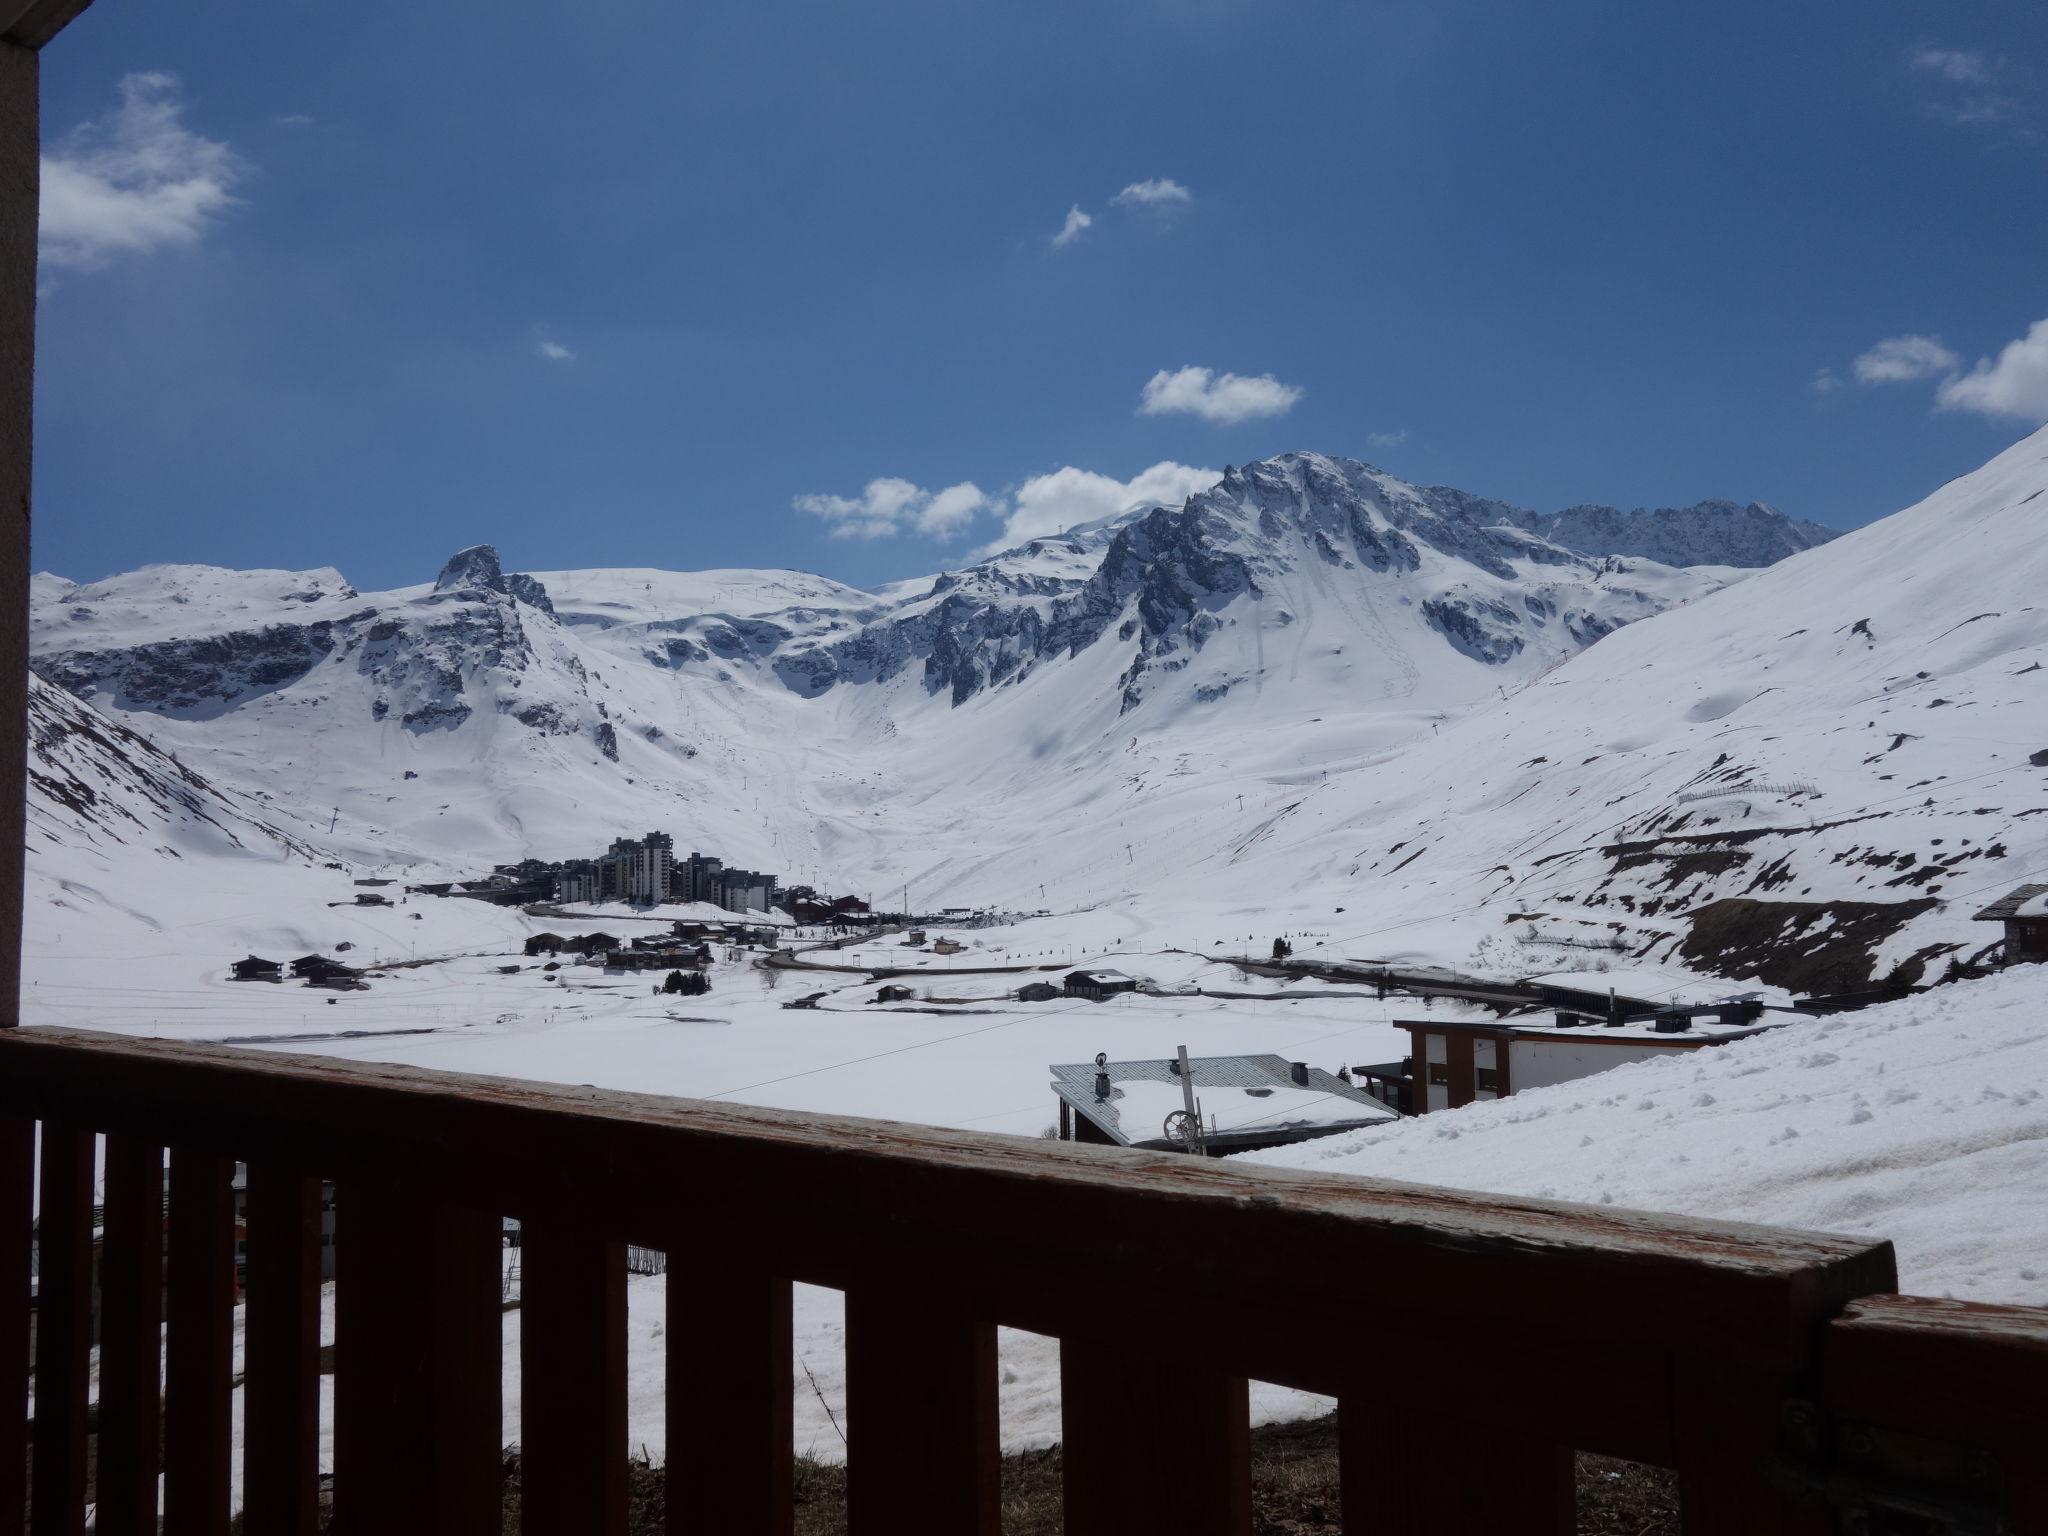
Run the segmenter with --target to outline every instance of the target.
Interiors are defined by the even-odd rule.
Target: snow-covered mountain
[[[505,572],[487,547],[461,552],[431,586],[363,594],[336,574],[159,567],[84,585],[39,577],[33,621],[37,670],[151,736],[213,782],[260,793],[352,867],[467,869],[527,854],[562,858],[651,826],[738,862],[873,895],[909,888],[912,902],[1129,907],[1190,942],[1315,921],[1346,949],[1534,970],[1594,941],[1652,960],[1806,986],[1843,986],[1964,956],[1993,935],[1969,928],[1968,893],[2048,861],[2035,817],[2048,724],[2025,671],[2037,644],[2031,495],[2048,485],[2037,438],[1906,513],[1753,574],[1732,565],[1810,536],[1766,508],[1647,515],[1672,538],[1710,537],[1731,566],[1672,566],[1631,555],[1582,555],[1522,525],[1502,503],[1412,486],[1357,462],[1298,453],[1242,467],[1190,501],[1012,549],[957,571],[868,593],[800,572]],[[1601,519],[1563,515],[1557,531],[1592,540]]]
[[[83,585],[40,576],[32,618],[36,669],[46,678],[152,731],[209,773],[339,817],[338,830],[384,862],[462,865],[529,852],[561,857],[632,827],[667,826],[732,858],[855,885],[932,868],[938,828],[905,828],[905,801],[972,818],[963,782],[1010,805],[1044,791],[1048,764],[1070,777],[1100,772],[1125,726],[1194,754],[1265,721],[1321,719],[1345,752],[1387,744],[1539,672],[1621,625],[1718,588],[1737,572],[1576,555],[1518,529],[1497,527],[1361,464],[1302,454],[1245,467],[1188,504],[1025,545],[961,570],[870,594],[798,572],[505,572],[488,546],[459,552],[430,586],[363,594],[336,573],[156,567]]]
[[[1686,507],[1625,512],[1608,506],[1582,505],[1544,514],[1509,508],[1503,520],[1579,553],[1593,555],[1629,555],[1673,565],[1715,564],[1759,569],[1840,536],[1838,532],[1809,521],[1795,520],[1766,504],[1708,500]]]

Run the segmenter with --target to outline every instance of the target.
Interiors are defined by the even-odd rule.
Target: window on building
[[[1433,1086],[1449,1086],[1448,1064],[1433,1061],[1428,1068],[1428,1083]]]
[[[1477,1088],[1482,1091],[1501,1092],[1500,1075],[1496,1068],[1477,1068],[1476,1076]]]

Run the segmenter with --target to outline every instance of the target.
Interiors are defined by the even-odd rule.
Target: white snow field
[[[1936,982],[1998,938],[1974,910],[2024,880],[2048,880],[2048,429],[1908,510],[1757,572],[1584,558],[1360,466],[1303,454],[1249,466],[1185,507],[1026,547],[962,572],[869,594],[794,572],[542,572],[543,594],[470,551],[432,588],[360,595],[338,574],[158,568],[91,583],[38,578],[24,1020],[1035,1135],[1056,1117],[1046,1066],[1091,1058],[1270,1052],[1325,1068],[1399,1058],[1417,1003],[1331,982],[1250,979],[1217,958],[1291,939],[1298,957],[1379,960],[1521,978],[1572,970],[1673,1000],[1851,990],[1891,977]],[[1378,1176],[1889,1236],[1909,1289],[2048,1304],[2045,973],[2026,968],[1678,1058],[1271,1155]],[[397,905],[355,907],[354,877],[469,874],[520,856],[572,857],[653,828],[732,862],[922,910],[972,904],[1048,914],[954,933],[968,948],[947,960],[885,938],[820,960],[919,967],[912,1003],[877,1005],[862,975],[775,973],[721,958],[706,997],[657,997],[651,978],[523,959],[532,931],[642,931],[617,907],[564,919],[384,888]],[[1089,964],[1148,977],[1162,993],[1103,1004],[1010,1002],[1025,974],[941,974],[981,966]],[[1004,1336],[1005,1439],[1026,1446],[1058,1434],[1052,1346]],[[229,981],[226,966],[250,951],[278,960],[339,947],[376,970],[365,993]],[[633,1443],[659,1446],[659,1283],[635,1282]],[[838,1412],[837,1298],[805,1294],[797,1350]],[[800,1373],[801,1443],[831,1453],[837,1433]],[[1262,1415],[1311,1411],[1312,1400],[1265,1394]]]

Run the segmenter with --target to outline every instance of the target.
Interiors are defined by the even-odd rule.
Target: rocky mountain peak
[[[502,593],[506,590],[500,557],[494,545],[480,544],[459,551],[445,563],[435,582],[435,591],[488,590]]]
[[[446,562],[435,582],[435,590],[463,592],[488,591],[504,594],[553,615],[554,609],[544,585],[535,577],[522,573],[504,574],[498,550],[490,544],[479,544],[459,551]]]

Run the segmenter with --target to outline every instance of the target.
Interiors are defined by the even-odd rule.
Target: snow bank
[[[1615,1068],[1594,1077],[1248,1157],[1260,1163],[1888,1238],[1897,1245],[1901,1284],[1908,1292],[2033,1305],[2048,1304],[2048,1144],[2048,1035],[2041,1018],[2048,972],[2023,966],[1988,981],[1946,987],[1890,1005],[1795,1025],[1717,1048]]]

